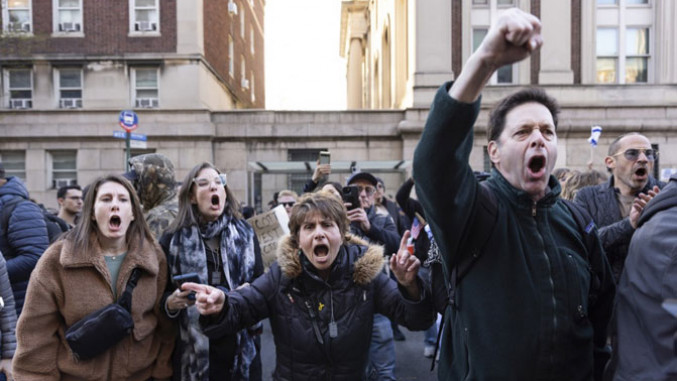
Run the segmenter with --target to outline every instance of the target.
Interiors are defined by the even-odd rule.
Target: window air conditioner
[[[8,31],[11,32],[30,32],[31,28],[31,26],[30,22],[22,22],[24,23],[18,22],[8,23]]]
[[[238,11],[237,4],[231,1],[228,4],[228,12],[233,15],[237,15],[238,13]]]
[[[245,78],[244,77],[241,81],[241,87],[245,89],[249,89],[249,80]]]
[[[136,31],[153,31],[157,30],[157,25],[155,22],[145,21],[139,21],[135,23]]]
[[[60,23],[59,26],[59,30],[65,32],[75,32],[80,31],[80,23],[66,22],[64,23]]]
[[[11,109],[27,109],[31,108],[33,102],[29,99],[10,99],[10,103],[9,105]]]
[[[74,185],[76,184],[76,180],[74,179],[53,179],[53,184],[55,189],[58,189],[65,186]]]
[[[159,102],[157,98],[140,98],[136,99],[136,107],[145,108],[156,108],[159,106]]]
[[[82,106],[82,99],[80,98],[63,98],[61,99],[60,100],[60,108],[66,109],[70,109],[81,108]]]

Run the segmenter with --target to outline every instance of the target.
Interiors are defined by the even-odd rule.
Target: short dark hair
[[[57,194],[57,199],[64,198],[69,190],[73,189],[78,190],[82,190],[80,186],[78,185],[67,185],[69,186],[64,186],[58,189]]]
[[[488,142],[497,141],[504,129],[506,116],[511,110],[523,104],[533,102],[539,103],[546,107],[550,112],[552,116],[555,129],[557,129],[558,123],[558,116],[560,109],[558,102],[547,94],[544,90],[537,88],[526,88],[515,93],[505,98],[497,104],[490,114],[487,136]]]
[[[338,226],[341,236],[345,238],[346,234],[350,232],[350,222],[347,217],[346,209],[341,200],[327,192],[322,191],[314,193],[306,193],[299,198],[292,208],[289,221],[290,237],[294,247],[299,247],[299,232],[308,215],[315,213],[319,213],[324,217],[334,221]]]

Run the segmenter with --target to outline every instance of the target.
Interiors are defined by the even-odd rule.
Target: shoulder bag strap
[[[127,283],[125,290],[123,294],[119,299],[117,303],[124,307],[127,311],[131,313],[132,293],[133,289],[136,287],[139,277],[140,279],[141,272],[138,268],[134,268]]]

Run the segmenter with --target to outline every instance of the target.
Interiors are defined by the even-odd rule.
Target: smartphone
[[[326,151],[321,151],[319,154],[319,164],[321,165],[326,164],[330,164],[330,156],[331,156],[330,152]]]
[[[175,287],[180,288],[183,283],[188,282],[196,283],[200,283],[199,277],[197,273],[189,273],[177,275],[172,277],[172,282],[177,286]],[[195,292],[192,292],[186,297],[190,300],[195,300]]]
[[[348,210],[356,209],[361,206],[359,195],[359,191],[357,187],[353,186],[346,186],[342,188],[342,197],[344,202],[352,203]]]

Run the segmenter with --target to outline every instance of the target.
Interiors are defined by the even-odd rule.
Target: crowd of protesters
[[[372,173],[356,170],[341,183],[327,181],[332,164],[319,161],[302,194],[280,189],[270,207],[283,206],[289,219],[289,233],[278,242],[275,262],[265,271],[257,233],[247,221],[255,211],[238,203],[222,170],[207,162],[196,164],[178,186],[171,160],[158,153],[131,158],[127,174],[102,176],[83,189],[74,184],[57,190],[58,212],[55,216],[31,200],[21,179],[0,172],[0,379],[185,380],[262,380],[261,351],[276,351],[275,380],[395,380],[395,340],[401,339],[398,326],[426,332],[421,354],[439,363],[437,377],[442,380],[666,380],[677,379],[677,279],[675,241],[677,221],[677,175],[667,185],[651,177],[657,153],[647,136],[628,132],[611,142],[604,163],[609,173],[555,170],[559,105],[540,88],[523,89],[501,100],[490,113],[487,137],[492,173],[475,173],[468,163],[483,88],[498,68],[526,59],[543,44],[539,18],[515,8],[503,12],[455,80],[442,85],[436,94],[414,157],[413,177],[402,183],[394,200],[386,194],[386,183]],[[262,348],[260,337],[263,319],[269,319],[276,348]]]

